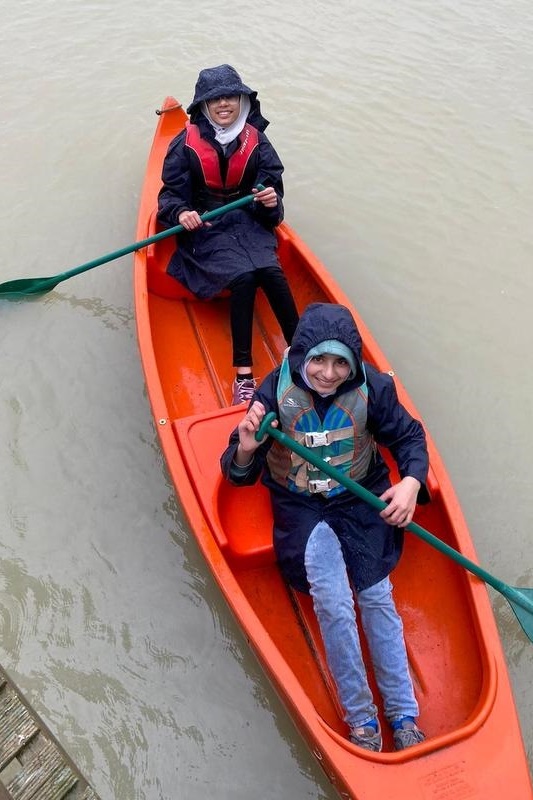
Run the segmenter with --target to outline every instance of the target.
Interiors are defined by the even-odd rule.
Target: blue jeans
[[[345,720],[350,727],[359,727],[376,717],[377,711],[367,679],[357,627],[354,600],[340,544],[336,534],[326,522],[319,522],[310,534],[305,553],[305,566],[314,606],[326,652],[328,664],[336,685],[340,701],[345,713]],[[417,717],[419,712],[409,671],[401,619],[395,607],[390,579],[386,578],[357,594],[357,603],[363,628],[368,644],[377,684],[384,703],[385,715],[390,722],[405,715]]]

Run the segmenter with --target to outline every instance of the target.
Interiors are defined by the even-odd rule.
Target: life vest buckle
[[[325,492],[329,491],[331,487],[331,478],[325,479],[314,479],[308,481],[308,491],[312,494],[318,493]]]
[[[308,447],[313,447],[326,446],[330,444],[329,439],[329,431],[316,432],[305,432],[305,445]]]

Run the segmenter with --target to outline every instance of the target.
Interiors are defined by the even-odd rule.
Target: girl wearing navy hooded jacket
[[[263,131],[269,123],[261,114],[257,93],[244,84],[233,67],[226,64],[201,70],[196,84],[194,98],[188,109],[190,123],[170,144],[162,171],[163,186],[159,194],[158,218],[166,226],[182,225],[186,232],[179,235],[179,245],[166,270],[199,298],[211,299],[225,289],[230,290],[230,320],[233,344],[233,364],[237,372],[233,387],[233,403],[249,402],[256,386],[252,363],[252,334],[254,305],[257,288],[262,288],[279,323],[286,341],[290,343],[299,318],[293,297],[277,257],[275,228],[283,219],[283,164]],[[251,193],[255,194],[254,202],[221,215],[209,223],[202,223],[200,215]],[[259,183],[267,188],[259,191],[255,188]]]
[[[220,462],[225,477],[236,485],[252,485],[260,476],[270,491],[274,518],[274,544],[279,566],[287,581],[296,589],[311,594],[330,668],[350,730],[350,741],[368,750],[381,751],[382,739],[376,706],[367,679],[356,623],[354,593],[367,641],[386,717],[391,726],[396,750],[420,743],[425,738],[415,722],[419,712],[409,671],[402,622],[395,607],[389,575],[399,560],[403,544],[403,528],[411,522],[417,501],[429,500],[425,484],[429,464],[424,429],[399,402],[392,377],[362,361],[362,341],[350,311],[341,305],[314,303],[305,310],[281,365],[268,375],[257,390],[243,420],[233,434]],[[380,513],[270,437],[258,443],[254,437],[266,413],[273,411],[283,432],[311,447],[317,446],[322,457],[388,503]],[[396,461],[401,479],[391,486],[388,468],[377,446],[387,447]]]

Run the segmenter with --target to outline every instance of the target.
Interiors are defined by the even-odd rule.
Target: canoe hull
[[[244,413],[243,407],[229,407],[233,374],[227,297],[207,302],[198,301],[164,272],[175,243],[169,239],[135,253],[135,310],[139,347],[152,411],[169,472],[193,534],[223,594],[263,666],[307,742],[341,797],[362,800],[406,797],[427,800],[469,799],[500,800],[504,791],[516,800],[533,800],[533,792],[503,653],[485,585],[422,541],[407,534],[404,558],[393,575],[397,603],[403,618],[412,674],[421,708],[420,724],[429,737],[421,746],[394,753],[389,732],[385,735],[384,752],[377,754],[361,750],[349,743],[309,599],[285,587],[274,559],[271,536],[271,511],[264,487],[232,488],[220,475],[219,458],[230,433]],[[311,301],[341,302],[351,309],[365,343],[364,357],[382,371],[393,370],[349,299],[299,237],[284,223],[278,230],[279,255],[301,311]],[[429,435],[431,504],[417,512],[417,522],[475,562],[473,545],[450,481]],[[174,98],[166,98],[149,159],[139,213],[138,240],[156,232],[156,211],[162,161],[169,143],[188,119]],[[254,328],[254,364],[257,375],[265,375],[280,359],[285,343],[264,297],[258,295]],[[398,394],[411,413],[420,417],[396,376]]]

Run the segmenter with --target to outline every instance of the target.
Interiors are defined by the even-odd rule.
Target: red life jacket
[[[235,189],[239,186],[243,178],[245,170],[251,156],[259,142],[258,129],[247,123],[239,135],[240,147],[228,158],[228,167],[225,180],[223,182],[220,166],[218,152],[209,141],[201,137],[199,129],[197,125],[190,123],[187,126],[185,145],[193,150],[197,156],[201,167],[205,184],[208,188],[215,191]]]

